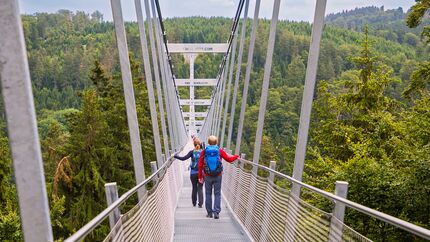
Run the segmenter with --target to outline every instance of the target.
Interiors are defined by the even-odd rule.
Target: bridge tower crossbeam
[[[212,99],[195,99],[195,87],[206,87],[204,86],[214,87],[218,84],[216,79],[194,79],[194,67],[195,61],[199,54],[208,53],[226,53],[228,48],[228,44],[216,43],[173,43],[168,45],[169,52],[182,54],[187,62],[189,62],[190,70],[189,79],[176,79],[176,86],[185,86],[189,87],[189,99],[180,99],[180,104],[184,106],[189,106],[189,111],[187,112],[182,111],[184,117],[188,117],[188,121],[186,121],[188,133],[192,135],[199,132],[204,122],[200,120],[196,120],[197,117],[202,118],[200,117],[207,118],[207,112],[196,112],[195,108],[197,105],[206,106],[210,106]]]

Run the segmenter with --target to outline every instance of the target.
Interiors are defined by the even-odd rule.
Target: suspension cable
[[[172,62],[172,60],[168,47],[167,40],[167,36],[164,25],[163,19],[159,2],[159,0],[155,0],[156,10],[157,10],[158,18],[163,37],[163,41],[165,48],[168,62],[173,83],[176,95],[177,102],[179,106],[181,111],[180,113],[182,120],[185,120],[183,116],[182,109],[180,104],[179,95],[178,89],[176,83],[176,78],[174,74]]]
[[[231,50],[236,31],[240,20],[240,16],[244,6],[245,0],[240,0],[240,1],[236,10],[236,12],[231,29],[231,32],[229,36],[228,43],[228,47],[226,53],[225,53],[219,68],[217,76],[217,84],[211,95],[211,102],[208,109],[208,114],[211,109],[212,109],[213,105],[214,97],[216,93],[220,87],[220,81],[226,64],[227,58]],[[202,127],[202,128],[206,126],[207,119],[205,119],[205,121]]]

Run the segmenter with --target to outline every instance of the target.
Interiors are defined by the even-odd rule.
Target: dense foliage
[[[430,52],[425,25],[429,23],[424,10],[428,1],[420,0],[407,16],[401,9],[390,10],[374,7],[363,8],[328,16],[323,36],[318,75],[318,88],[315,97],[305,175],[305,181],[332,192],[336,180],[347,180],[350,185],[348,197],[354,201],[426,227],[430,229],[430,132],[430,67],[429,60]],[[119,75],[119,63],[112,23],[104,21],[99,11],[91,14],[61,10],[54,14],[41,13],[22,16],[36,106],[55,239],[64,239],[92,218],[105,207],[103,183],[117,181],[121,194],[135,184],[122,87]],[[280,170],[291,175],[310,37],[311,24],[303,22],[280,21],[278,25],[261,155],[261,162],[266,164],[270,160],[280,161]],[[0,241],[22,241],[10,156],[5,127],[4,113],[0,111],[0,206]],[[225,42],[228,38],[231,19],[217,17],[209,18],[194,17],[166,19],[165,24],[170,42]],[[242,152],[252,157],[268,33],[270,25],[268,20],[261,20],[258,27],[242,146]],[[132,56],[132,67],[143,151],[145,162],[155,159],[146,88],[141,69],[138,29],[136,23],[126,23],[128,41]],[[376,222],[363,215],[347,211],[346,223],[370,238],[380,241],[416,240],[416,238],[385,224]],[[217,72],[221,55],[201,55],[196,59],[195,78],[214,78]],[[187,62],[179,55],[174,57],[175,73],[178,78],[188,78]],[[88,240],[100,241],[107,229],[104,223]],[[209,97],[210,89],[196,89],[197,98]],[[326,202],[316,200],[312,202],[327,208]],[[242,63],[241,90],[245,67]],[[180,90],[181,97],[188,95],[186,90]],[[235,118],[235,130],[238,122],[238,111]],[[232,144],[236,139],[234,130]]]

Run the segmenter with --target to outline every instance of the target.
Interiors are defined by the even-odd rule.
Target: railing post
[[[267,186],[266,191],[265,202],[266,204],[264,208],[262,224],[262,232],[260,235],[260,241],[266,241],[267,239],[270,215],[270,211],[272,195],[271,191],[270,186],[273,186],[275,174],[272,172],[269,173],[268,182],[268,188]],[[270,161],[270,169],[275,170],[276,170],[276,161]]]
[[[166,163],[167,162],[166,157],[166,155],[164,154],[161,155],[162,159],[162,164]],[[158,176],[163,176],[166,172],[168,167],[165,167],[165,169],[163,169],[162,173],[163,172],[161,175]]]
[[[268,182],[272,184],[274,184],[274,180],[275,174],[272,172],[270,172],[269,175]],[[276,161],[270,161],[270,169],[275,170],[276,170]]]
[[[240,157],[242,158],[240,159],[246,159],[246,154],[245,153],[241,153]],[[240,168],[243,168],[244,166],[244,162],[241,162],[240,164]]]
[[[29,69],[19,7],[17,0],[9,0],[5,1],[0,1],[0,33],[2,33],[0,39],[0,85],[5,107],[8,131],[9,143],[13,160],[14,172],[19,204],[21,222],[24,239],[27,242],[38,241],[53,241],[53,239],[45,181],[42,158],[31,86]]]
[[[117,183],[115,182],[111,182],[113,183],[106,183],[105,186],[105,192],[106,196],[107,206],[109,206],[117,200],[118,200],[118,194]],[[116,224],[120,218],[120,212],[118,208],[114,209],[109,215],[109,221],[110,229],[113,230]]]
[[[345,204],[339,202],[335,202],[335,206],[333,210],[333,213],[330,226],[329,241],[331,242],[335,242],[342,241],[343,225],[345,209]],[[336,181],[335,194],[336,195],[343,198],[347,198],[348,186],[348,182],[342,181]]]
[[[151,169],[151,173],[154,174],[157,170],[157,163],[156,161],[152,161],[151,163],[150,161]],[[155,179],[155,181],[159,182],[158,181],[158,178],[159,180],[158,175]]]

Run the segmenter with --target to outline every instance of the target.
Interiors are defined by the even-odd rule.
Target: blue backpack
[[[200,152],[202,151],[199,150],[194,150],[193,153],[191,164],[190,166],[191,170],[198,171],[198,164],[200,156]]]
[[[211,176],[217,176],[223,169],[220,157],[219,147],[215,145],[209,145],[205,147],[204,160],[204,169],[205,173]]]

